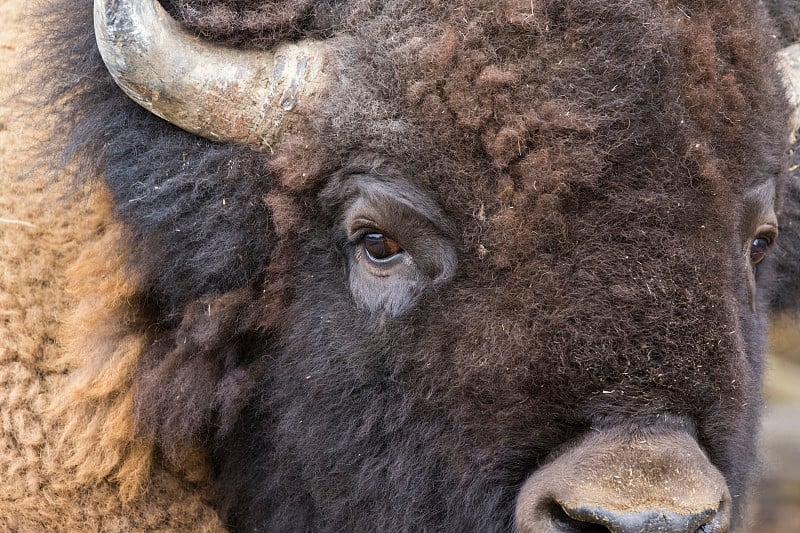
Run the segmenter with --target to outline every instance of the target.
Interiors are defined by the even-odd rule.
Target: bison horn
[[[241,51],[204,42],[188,32],[172,19],[156,0],[94,0],[94,24],[97,43],[103,60],[114,80],[127,95],[146,109],[183,129],[211,140],[269,147],[286,133],[298,129],[304,118],[311,116],[330,76],[325,70],[328,46],[318,41],[279,44],[270,51]]]
[[[800,43],[782,49],[778,54],[780,67],[783,75],[783,79],[788,99],[793,111],[791,121],[791,129],[793,133],[800,129]]]

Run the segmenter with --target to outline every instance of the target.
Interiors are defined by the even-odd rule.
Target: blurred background
[[[753,532],[763,532],[789,533],[800,532],[800,317],[776,316],[770,335],[770,342],[765,389],[767,404],[761,437],[763,453],[762,476],[757,488],[759,509]]]

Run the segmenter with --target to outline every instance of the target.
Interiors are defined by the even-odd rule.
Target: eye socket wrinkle
[[[349,182],[339,182],[338,186],[347,193],[334,194],[327,190],[326,196],[342,201],[340,233],[346,243],[344,253],[349,266],[348,275],[351,295],[357,305],[375,315],[395,317],[407,313],[431,288],[441,285],[453,277],[457,263],[456,249],[448,232],[450,224],[437,204],[430,198],[411,184],[402,180],[388,182],[362,175],[354,175]]]

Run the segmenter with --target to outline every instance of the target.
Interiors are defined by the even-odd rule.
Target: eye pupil
[[[750,249],[750,258],[753,263],[756,264],[762,261],[766,255],[768,248],[770,244],[770,240],[764,237],[757,237],[752,241]]]
[[[397,242],[380,233],[371,233],[363,236],[363,247],[370,259],[377,261],[381,261],[386,260],[403,251]]]

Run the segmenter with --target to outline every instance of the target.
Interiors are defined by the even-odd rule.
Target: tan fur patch
[[[140,353],[148,341],[147,335],[136,323],[135,311],[131,306],[137,290],[135,282],[125,270],[126,254],[120,250],[120,228],[114,224],[101,229],[103,236],[85,250],[69,272],[69,292],[81,297],[79,305],[68,319],[64,328],[65,348],[61,365],[74,369],[65,392],[55,398],[52,412],[62,429],[61,446],[67,450],[67,466],[75,469],[75,483],[93,483],[108,477],[118,482],[123,499],[129,500],[139,493],[151,469],[154,447],[152,443],[135,435],[133,421],[133,382]]]

